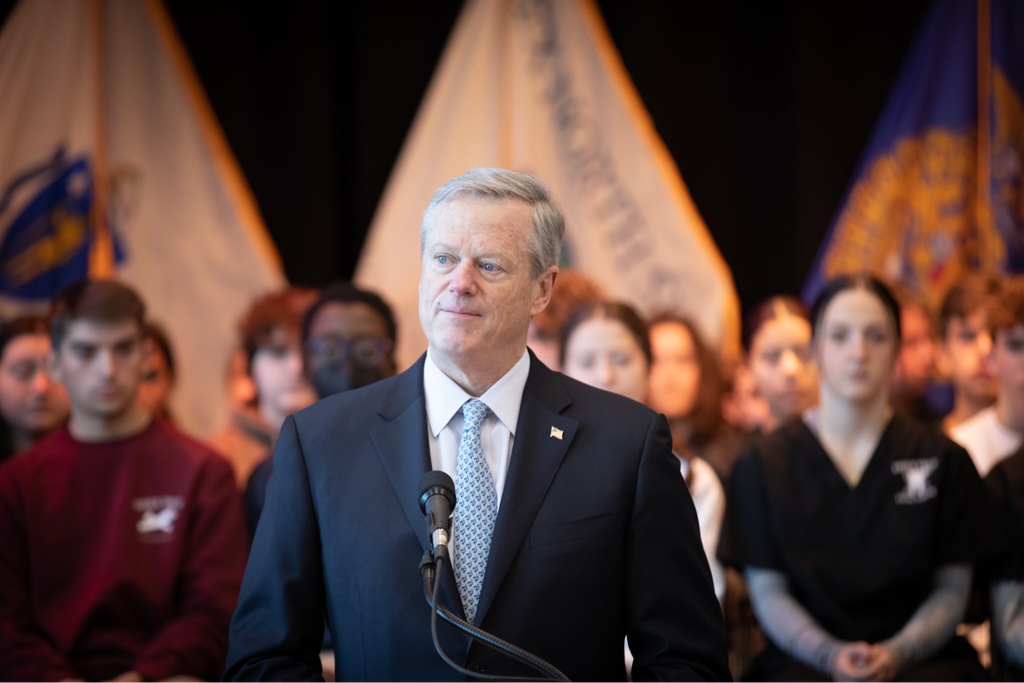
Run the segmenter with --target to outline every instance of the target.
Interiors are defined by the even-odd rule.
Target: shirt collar
[[[424,370],[424,389],[427,415],[431,434],[436,438],[456,413],[460,411],[463,404],[472,397],[442,371],[434,362],[428,349]],[[524,350],[523,355],[516,364],[481,396],[479,397],[514,436],[526,382],[529,375],[530,365],[529,352]]]

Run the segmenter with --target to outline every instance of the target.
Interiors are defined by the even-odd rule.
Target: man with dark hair
[[[71,407],[69,423],[0,469],[0,680],[160,680],[178,676],[212,680],[224,664],[228,628],[246,559],[246,543],[240,503],[228,462],[150,414],[140,405],[138,388],[144,364],[143,303],[133,290],[114,281],[88,281],[67,287],[55,300],[51,329],[53,342],[52,369],[66,387]]]
[[[973,416],[994,402],[996,393],[995,381],[985,362],[992,347],[992,340],[988,327],[988,314],[998,292],[999,284],[997,278],[978,275],[969,275],[954,285],[947,294],[939,311],[938,331],[940,339],[938,361],[940,369],[950,380],[954,393],[952,410],[943,421],[943,429],[948,435],[954,427]]]
[[[397,327],[392,308],[376,293],[356,288],[349,283],[339,282],[325,289],[308,310],[303,320],[302,333],[306,372],[320,399],[344,391],[364,386],[393,375],[396,370],[394,353],[397,343]]]
[[[340,282],[327,287],[308,309],[302,323],[302,345],[305,350],[305,372],[321,399],[345,391],[362,387],[395,374],[394,350],[397,342],[397,327],[392,309],[378,294]],[[245,491],[245,508],[250,534],[254,534],[265,503],[266,489],[273,467],[273,458],[267,457],[254,469]]]
[[[1003,281],[998,295],[987,315],[987,331],[992,340],[991,350],[985,360],[996,382],[997,392],[995,404],[983,409],[951,430],[950,436],[968,451],[979,473],[984,477],[994,466],[1017,450],[1024,442],[1024,276],[1008,276]]]
[[[67,396],[63,387],[51,379],[46,364],[52,348],[49,332],[49,322],[44,316],[28,315],[16,318],[0,326],[0,431],[0,463],[12,456],[25,451],[62,424],[68,416]]]

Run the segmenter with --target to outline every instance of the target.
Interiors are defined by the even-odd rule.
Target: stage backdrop
[[[0,248],[0,284],[5,312],[42,306],[61,286],[86,276],[115,276],[139,289],[153,318],[167,329],[178,358],[180,373],[172,410],[186,430],[203,436],[220,426],[226,414],[225,379],[228,359],[236,338],[236,322],[253,297],[285,283],[278,258],[248,189],[159,0],[23,0],[11,14],[0,35]]]
[[[967,272],[1024,272],[1024,47],[1024,3],[1019,0],[936,0],[918,35],[819,255],[803,294],[809,302],[827,279],[838,274],[867,270],[916,292],[937,308],[950,285]]]
[[[426,348],[417,313],[417,287],[420,269],[419,230],[422,214],[437,186],[473,167],[495,166],[534,173],[548,182],[568,219],[564,263],[596,279],[612,296],[632,302],[647,314],[672,311],[690,315],[710,340],[730,356],[738,345],[738,308],[731,276],[692,201],[674,162],[659,137],[622,64],[594,3],[589,0],[471,0],[464,8],[390,178],[372,224],[355,276],[357,283],[381,292],[396,308],[401,330],[399,356],[401,365],[411,364]]]

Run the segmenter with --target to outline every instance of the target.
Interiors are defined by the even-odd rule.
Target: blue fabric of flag
[[[936,0],[913,43],[885,107],[815,261],[804,290],[804,299],[811,302],[826,281],[840,274],[868,271],[917,293],[936,305],[950,285],[969,271],[1024,270],[1024,197],[1021,186],[1021,158],[1024,153],[1024,117],[1019,102],[1024,83],[1024,3],[1019,0],[994,0],[981,6],[989,8],[990,38],[979,32],[979,4],[962,0]],[[979,53],[991,62],[991,89],[989,94],[990,126],[979,128]],[[991,178],[991,195],[979,192],[986,174]],[[988,148],[980,144],[979,131],[987,131]],[[984,207],[991,205],[992,220],[986,220]]]

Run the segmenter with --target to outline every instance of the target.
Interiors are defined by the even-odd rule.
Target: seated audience
[[[995,278],[971,274],[953,286],[945,297],[939,313],[939,332],[938,363],[941,373],[950,379],[953,390],[953,404],[951,412],[943,419],[942,428],[948,435],[953,428],[993,404],[996,396],[996,383],[985,361],[991,350],[992,343],[987,316],[999,290],[999,281]]]
[[[967,453],[939,432],[893,412],[889,402],[889,384],[900,343],[899,306],[884,285],[870,276],[845,276],[826,284],[812,311],[812,346],[820,373],[820,405],[755,443],[735,465],[719,553],[723,561],[744,571],[754,609],[770,643],[746,675],[751,680],[981,680],[986,674],[970,644],[954,635],[966,609],[974,564],[989,551],[985,531],[991,524],[986,491]]]
[[[0,463],[27,450],[42,438],[60,426],[68,417],[67,397],[63,386],[52,380],[48,371],[48,359],[51,349],[48,322],[43,316],[23,316],[0,325],[0,429]]]
[[[141,403],[147,411],[168,421],[173,422],[169,405],[170,396],[176,383],[176,369],[174,357],[167,334],[159,325],[149,322],[145,328],[145,362],[142,379],[139,386]]]
[[[569,314],[584,303],[601,300],[603,296],[599,287],[579,272],[569,269],[562,269],[559,274],[557,285],[554,289],[548,307],[532,318],[528,330],[527,344],[541,362],[554,371],[560,370],[561,340],[562,329]]]
[[[230,466],[208,448],[176,431],[169,423],[153,417],[140,405],[138,388],[144,364],[144,307],[136,292],[114,281],[87,281],[67,287],[56,297],[51,324],[54,371],[68,391],[70,421],[24,454],[0,467],[0,680],[163,680],[178,676],[213,681],[223,669],[228,645],[228,625],[238,597],[247,551],[241,507]]]
[[[891,384],[890,401],[895,411],[929,424],[938,424],[942,418],[927,402],[927,392],[936,375],[936,349],[932,316],[926,305],[921,299],[906,291],[894,290],[900,309],[902,340]]]
[[[389,305],[375,293],[359,289],[344,281],[326,288],[306,311],[300,328],[306,375],[320,398],[367,385],[395,374],[396,368],[394,353],[397,343],[397,327],[393,312]],[[266,490],[273,467],[273,458],[269,454],[252,472],[245,493],[245,507],[251,535],[255,530],[265,502]]]
[[[1000,292],[988,314],[988,332],[992,339],[991,350],[986,360],[996,383],[997,395],[995,404],[986,408],[959,424],[950,431],[950,436],[968,450],[980,475],[985,476],[993,466],[1017,450],[1024,441],[1024,275],[1006,278],[1001,287]]]
[[[281,427],[286,417],[312,404],[316,399],[315,393],[303,373],[300,329],[302,317],[310,302],[307,290],[290,288],[284,291],[264,296],[256,301],[244,317],[241,326],[242,347],[245,353],[245,370],[253,385],[254,395],[250,403],[235,410],[227,428],[209,439],[208,444],[228,459],[234,469],[239,488],[245,487],[254,467],[272,450]]]
[[[646,325],[632,308],[621,303],[600,302],[585,304],[570,315],[563,332],[561,365],[565,374],[584,383],[643,402],[647,399],[651,364],[651,348]],[[709,465],[697,456],[684,457],[678,454],[683,478],[688,485],[697,513],[703,544],[708,558],[717,597],[722,600],[725,588],[723,569],[715,558],[725,501],[721,484]]]

